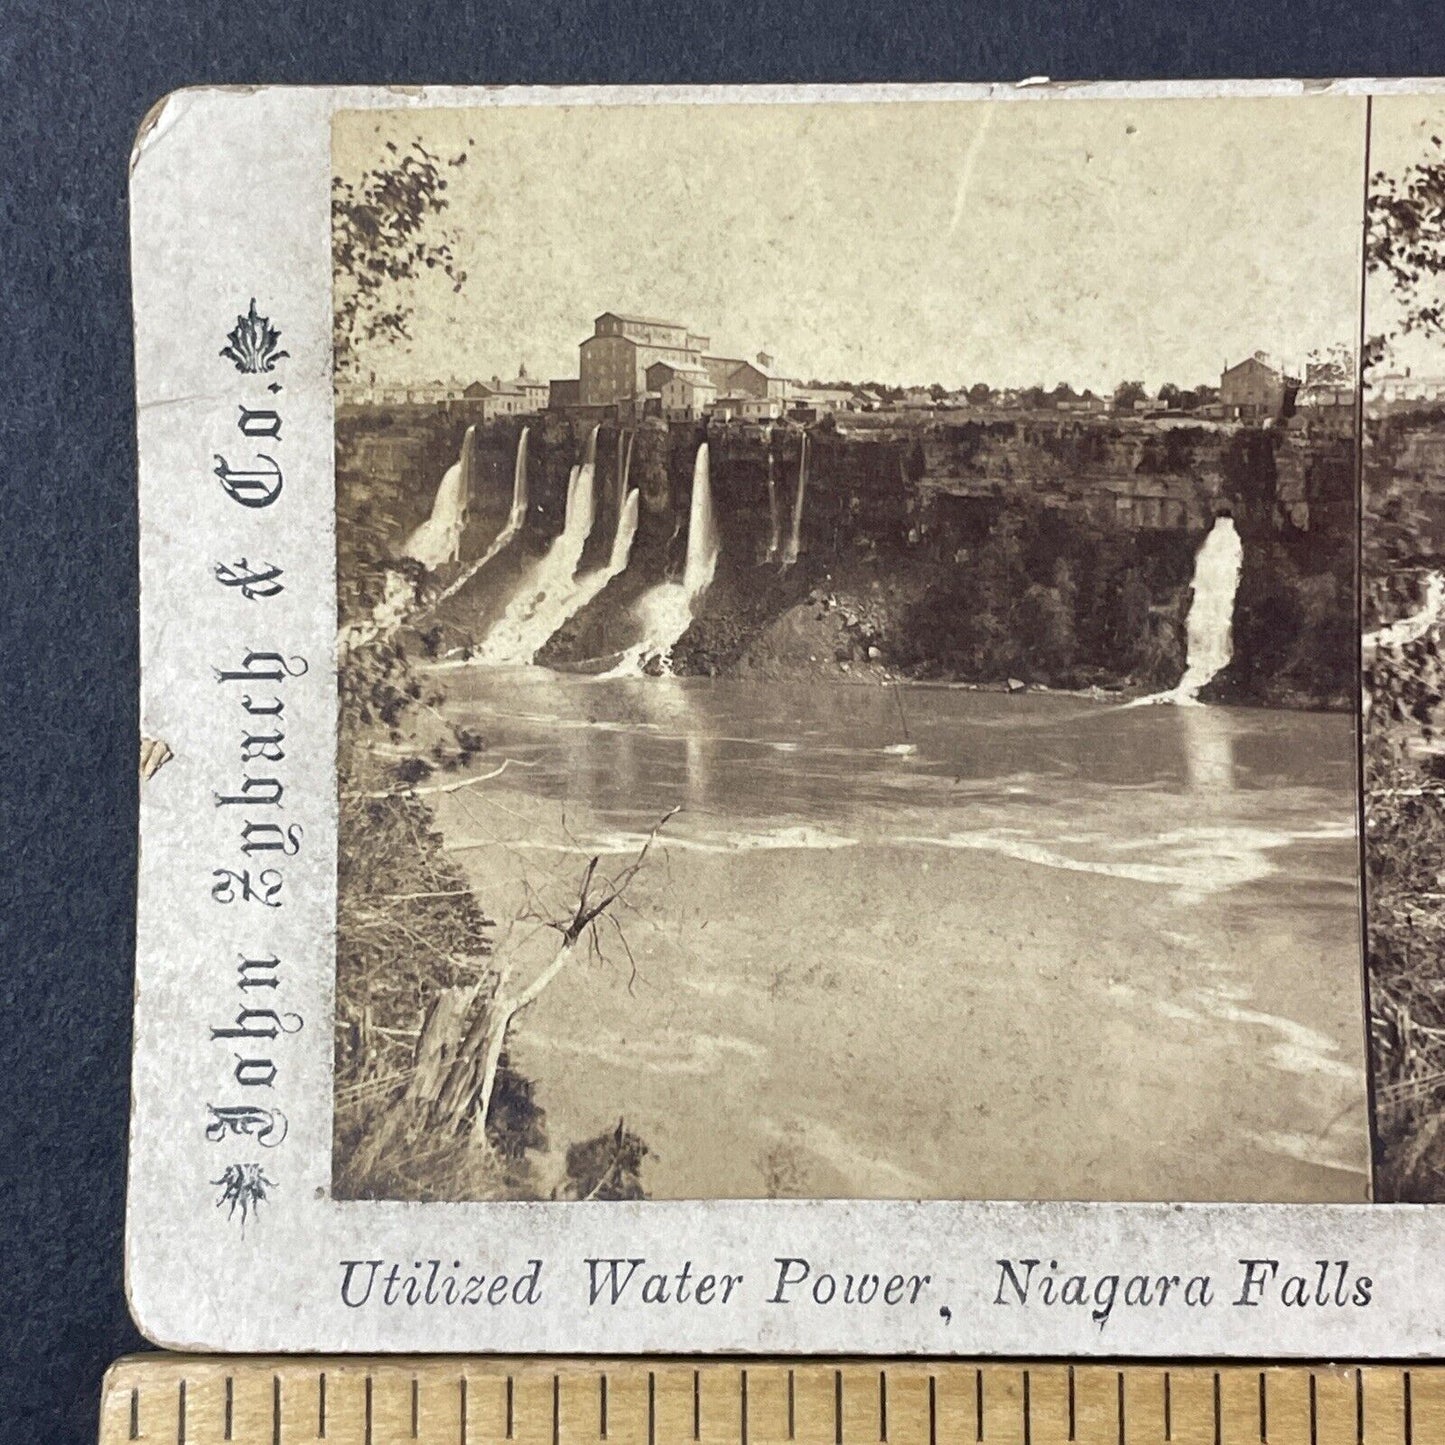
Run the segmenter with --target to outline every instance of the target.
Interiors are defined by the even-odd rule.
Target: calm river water
[[[525,977],[556,945],[532,915],[566,916],[589,855],[615,873],[669,808],[678,807],[592,958],[573,963],[520,1020],[512,1050],[545,1107],[554,1150],[625,1121],[653,1150],[644,1179],[653,1198],[789,1196],[1316,1200],[1366,1199],[1368,1162],[1351,727],[1347,716],[1209,707],[1125,707],[1070,697],[866,684],[655,678],[604,680],[478,666],[439,671],[449,715],[486,736],[485,771],[512,758],[503,775],[440,798],[441,828],[498,923],[498,948]]]

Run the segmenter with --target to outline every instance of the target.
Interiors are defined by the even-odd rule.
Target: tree
[[[1426,533],[1411,514],[1420,497],[1394,459],[1401,436],[1385,421],[1373,425],[1365,462],[1364,577],[1367,612],[1394,620],[1363,638],[1365,808],[1371,1056],[1377,1119],[1376,1192],[1384,1200],[1436,1201],[1445,1196],[1445,1117],[1441,1112],[1439,1081],[1445,1069],[1445,1013],[1440,1008],[1442,940],[1445,929],[1439,899],[1439,856],[1445,833],[1445,798],[1435,766],[1412,757],[1410,743],[1431,738],[1445,691],[1441,661],[1438,559],[1422,556]],[[1360,363],[1367,370],[1382,363],[1392,340],[1413,332],[1438,340],[1445,325],[1439,277],[1445,270],[1445,155],[1439,135],[1430,135],[1424,156],[1394,176],[1379,170],[1369,178],[1365,256],[1369,277],[1385,282],[1394,303],[1392,321],[1368,339]],[[1372,315],[1391,309],[1372,303]]]
[[[1115,390],[1113,398],[1113,410],[1117,413],[1133,411],[1135,402],[1146,399],[1146,391],[1142,381],[1134,380],[1121,382]]]
[[[1308,383],[1336,386],[1353,386],[1355,375],[1355,358],[1353,349],[1342,343],[1335,343],[1326,348],[1317,348],[1311,351],[1306,359],[1304,380]]]
[[[1116,582],[1116,592],[1106,620],[1106,627],[1113,653],[1115,666],[1133,669],[1139,666],[1147,655],[1149,638],[1150,598],[1148,587],[1137,567],[1128,565]]]
[[[583,874],[576,902],[569,915],[559,918],[532,911],[517,921],[531,921],[556,931],[560,941],[550,960],[522,987],[514,984],[514,960],[505,956],[483,981],[443,991],[434,1001],[417,1044],[417,1065],[405,1096],[409,1111],[399,1111],[397,1125],[403,1131],[469,1135],[475,1147],[491,1146],[492,1111],[513,1025],[585,946],[596,956],[601,956],[600,922],[612,923],[625,951],[626,940],[609,912],[641,870],[657,834],[676,811],[674,807],[655,825],[634,859],[613,878],[599,881],[599,857],[591,858]]]
[[[905,460],[905,472],[910,482],[917,483],[921,481],[926,473],[926,456],[920,438],[915,437]]]
[[[1366,264],[1368,271],[1387,277],[1401,312],[1398,330],[1371,339],[1371,351],[1377,355],[1392,335],[1420,330],[1439,331],[1444,320],[1438,286],[1430,284],[1445,271],[1445,152],[1439,135],[1430,136],[1431,153],[1396,177],[1379,170],[1371,177],[1367,201]]]
[[[1018,626],[1027,662],[1048,681],[1062,681],[1074,660],[1076,645],[1072,586],[1067,562],[1060,558],[1055,575],[1063,585],[1050,587],[1037,582],[1029,586],[1018,606]]]
[[[975,406],[985,406],[994,398],[994,391],[987,383],[977,382],[968,388],[967,394],[969,402]]]
[[[620,1118],[615,1130],[607,1130],[589,1140],[569,1146],[566,1151],[567,1197],[574,1200],[641,1200],[647,1197],[641,1182],[642,1163],[651,1152],[641,1139],[626,1128]]]
[[[1175,409],[1182,405],[1182,398],[1184,394],[1178,386],[1171,382],[1165,382],[1160,388],[1157,394],[1158,401],[1168,408]]]
[[[432,221],[447,209],[447,172],[466,163],[466,152],[442,159],[416,139],[404,150],[393,142],[386,142],[387,158],[355,179],[334,176],[332,190],[333,297],[333,349],[337,373],[352,371],[359,365],[359,347],[379,339],[399,340],[408,337],[412,306],[406,288],[427,271],[441,270],[459,293],[467,277],[457,265],[448,236],[432,236]]]

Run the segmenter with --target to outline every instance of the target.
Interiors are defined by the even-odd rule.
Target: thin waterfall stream
[[[657,658],[665,670],[669,664],[671,651],[691,623],[697,603],[713,580],[720,548],[712,501],[708,443],[702,442],[695,456],[689,511],[688,539],[682,582],[663,582],[643,594],[634,605],[634,614],[642,629],[642,640],[625,651],[611,675],[638,675],[649,661]]]
[[[783,565],[785,569],[795,564],[799,558],[801,532],[807,483],[808,435],[805,430],[801,438],[798,476],[789,539],[783,557]]]
[[[767,487],[769,511],[769,532],[765,558],[767,562],[777,561],[781,547],[781,517],[777,489],[775,435],[770,435],[767,452]]]
[[[480,558],[469,564],[442,591],[428,609],[433,610],[456,594],[479,572],[514,540],[525,524],[528,502],[527,464],[528,460],[528,428],[523,427],[519,435],[514,463],[514,476],[512,504],[507,522]],[[462,455],[466,455],[465,439]],[[468,437],[472,436],[472,429],[468,430]]]
[[[581,462],[572,468],[568,484],[563,529],[541,559],[523,575],[504,613],[486,637],[478,652],[479,659],[493,663],[521,665],[530,663],[534,654],[571,615],[572,600],[578,589],[577,568],[595,520],[595,479],[598,426],[592,427]]]

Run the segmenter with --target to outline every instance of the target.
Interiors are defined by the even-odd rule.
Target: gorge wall
[[[1272,429],[1156,424],[1116,418],[1008,418],[921,427],[873,417],[811,427],[796,564],[784,563],[796,503],[803,430],[793,425],[667,425],[653,418],[623,434],[612,424],[598,429],[594,524],[583,549],[579,573],[605,565],[617,530],[623,471],[638,494],[638,526],[627,565],[548,641],[536,658],[552,667],[604,671],[637,639],[636,601],[652,586],[683,574],[694,458],[706,437],[720,553],[714,579],[671,657],[674,672],[761,674],[874,669],[902,675],[992,683],[1010,678],[1061,687],[1168,688],[1180,679],[1194,555],[1217,514],[1230,512],[1245,546],[1234,620],[1235,658],[1205,696],[1228,700],[1319,706],[1349,706],[1355,679],[1353,438],[1296,424]],[[338,422],[339,544],[377,559],[428,516],[442,473],[457,459],[466,425],[439,414],[374,413]],[[486,635],[527,569],[562,530],[570,474],[591,428],[551,413],[528,419],[528,517],[519,537],[438,612],[426,645],[463,655]],[[508,519],[520,418],[477,426],[459,570],[482,553]]]

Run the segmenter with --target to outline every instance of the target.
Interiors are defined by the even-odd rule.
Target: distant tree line
[[[1006,395],[1014,397],[1020,406],[1032,410],[1052,409],[1067,403],[1101,400],[1100,395],[1088,387],[1078,391],[1067,382],[1060,382],[1050,390],[1038,384],[1022,388],[997,388],[985,382],[976,382],[966,388],[951,389],[934,380],[925,389],[936,403],[962,391],[971,407],[984,407],[998,403]],[[1115,413],[1133,412],[1136,402],[1154,400],[1165,410],[1190,411],[1218,401],[1219,389],[1211,384],[1186,388],[1169,381],[1162,384],[1152,398],[1141,380],[1124,380],[1104,399]],[[877,381],[823,380],[812,378],[805,383],[807,388],[873,392],[886,402],[899,402],[912,388]]]

